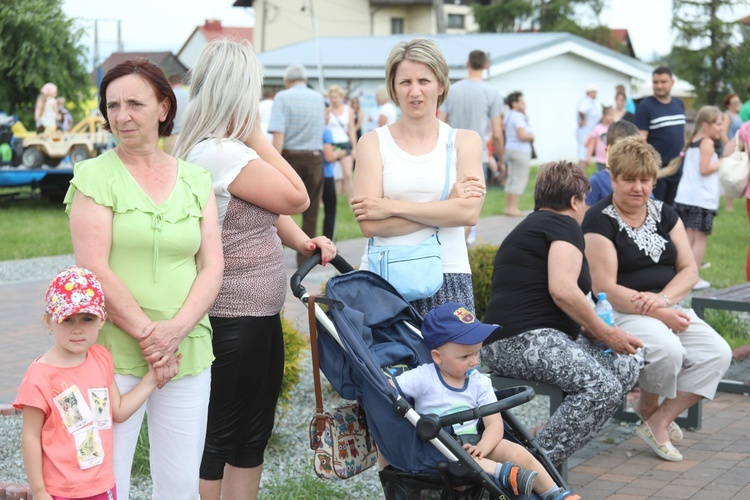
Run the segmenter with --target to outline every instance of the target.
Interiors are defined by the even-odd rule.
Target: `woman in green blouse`
[[[106,126],[120,142],[116,148],[96,158],[75,164],[74,177],[65,200],[70,216],[71,235],[77,264],[92,270],[101,281],[107,301],[108,320],[97,341],[112,351],[118,386],[126,393],[147,372],[147,363],[155,366],[160,389],[153,392],[146,405],[126,422],[114,426],[115,473],[119,498],[128,499],[131,463],[145,409],[148,413],[153,498],[198,499],[198,472],[205,433],[210,384],[210,367],[212,362],[211,327],[206,314],[220,289],[223,265],[216,204],[208,172],[160,151],[158,138],[170,135],[176,108],[175,96],[161,69],[147,60],[130,60],[117,65],[104,76],[100,88],[100,108]],[[182,355],[177,377],[166,378],[164,368],[177,362]]]

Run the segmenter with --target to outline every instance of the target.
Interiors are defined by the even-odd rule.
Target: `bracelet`
[[[671,304],[668,297],[665,293],[660,293],[660,295],[664,298],[666,306],[666,307],[670,307]]]

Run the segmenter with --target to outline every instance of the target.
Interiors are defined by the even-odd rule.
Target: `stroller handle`
[[[440,417],[440,426],[444,427],[480,418],[502,412],[530,401],[535,397],[535,392],[533,388],[528,386],[518,386],[502,391],[501,399],[496,402],[485,405],[480,407],[451,414]],[[509,393],[511,395],[504,396]]]
[[[290,278],[290,286],[295,297],[300,299],[307,292],[301,282],[313,268],[321,263],[321,253],[317,249],[314,254],[304,262]],[[343,274],[354,270],[352,266],[338,253],[329,263],[337,270]]]

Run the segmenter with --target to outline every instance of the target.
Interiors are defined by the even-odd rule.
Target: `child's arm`
[[[22,445],[22,452],[24,465],[30,488],[34,498],[38,500],[52,500],[52,498],[46,490],[46,486],[44,482],[42,470],[42,449],[41,434],[45,417],[45,413],[39,408],[24,405],[23,410]]]
[[[157,385],[157,380],[155,375],[155,371],[151,363],[149,363],[147,373],[135,387],[126,393],[121,395],[116,383],[114,381],[109,390],[112,406],[112,414],[114,422],[123,422],[132,416],[146,401]],[[177,356],[177,363],[169,363],[162,368],[172,367],[169,374],[167,374],[169,379],[175,376],[178,370],[182,355]]]
[[[479,442],[475,445],[464,445],[464,447],[472,457],[479,459],[484,458],[495,449],[502,440],[504,435],[504,426],[502,417],[499,413],[489,416],[483,417],[483,422],[485,429]]]
[[[597,139],[592,135],[587,138],[586,143],[587,152],[586,155],[586,164],[588,165],[592,163],[592,159],[594,152],[596,144]]]
[[[715,151],[713,139],[705,138],[701,140],[700,147],[700,159],[699,170],[701,175],[704,176],[717,172],[722,161],[721,159],[711,164],[711,158]]]

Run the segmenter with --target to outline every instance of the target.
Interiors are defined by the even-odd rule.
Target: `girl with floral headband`
[[[34,361],[27,371],[14,403],[15,407],[23,410],[22,444],[24,464],[34,499],[72,500],[77,499],[108,500],[117,499],[112,459],[112,423],[126,420],[143,404],[157,385],[152,366],[138,385],[126,394],[121,395],[115,382],[112,356],[106,348],[95,343],[106,317],[104,298],[99,280],[89,270],[74,266],[59,273],[47,289],[44,322],[54,337],[54,346]]]

